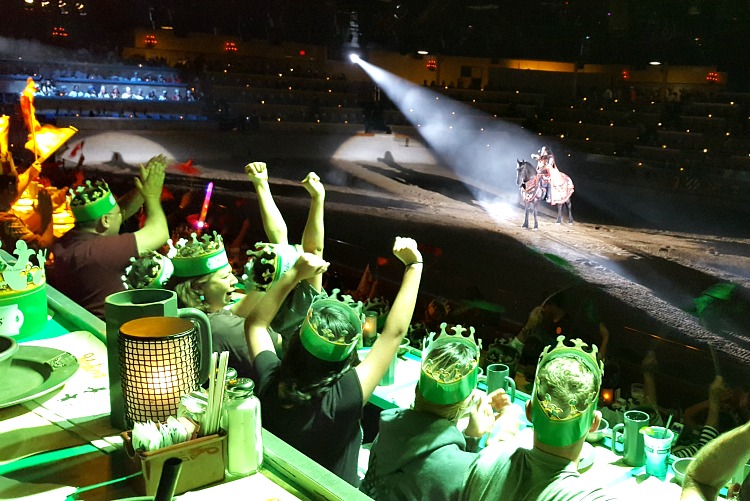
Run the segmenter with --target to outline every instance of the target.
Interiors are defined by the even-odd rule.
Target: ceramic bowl
[[[685,475],[686,470],[690,463],[694,462],[694,458],[679,458],[674,461],[671,466],[673,470],[676,481],[681,485],[682,485]]]
[[[2,380],[6,371],[11,367],[12,360],[19,348],[17,343],[13,338],[6,336],[0,336],[0,380]]]
[[[606,436],[610,434],[609,424],[606,419],[602,418],[598,429],[593,432],[588,432],[586,439],[587,442],[594,443],[602,440]]]

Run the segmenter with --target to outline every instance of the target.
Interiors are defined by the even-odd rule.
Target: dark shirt
[[[55,263],[47,269],[47,279],[51,285],[98,317],[104,319],[104,300],[110,294],[124,290],[122,278],[125,269],[130,263],[130,257],[137,257],[137,247],[134,233],[127,233],[111,236],[104,236],[73,229],[56,241],[52,248]]]
[[[278,396],[278,370],[281,362],[275,353],[265,350],[256,357],[253,377],[258,389],[257,395],[261,400],[262,426],[307,456],[354,486],[359,484],[357,470],[359,451],[362,441],[362,432],[360,424],[363,405],[363,397],[360,382],[354,369],[348,370],[329,390],[320,400],[312,402],[309,406],[286,409],[281,406]]]

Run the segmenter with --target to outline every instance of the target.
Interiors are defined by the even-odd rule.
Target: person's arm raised
[[[146,212],[146,220],[144,226],[134,233],[139,254],[157,249],[166,243],[169,236],[168,223],[161,204],[161,195],[165,177],[166,161],[163,154],[150,159],[146,166],[140,165],[141,178],[135,178],[136,187],[143,198]]]
[[[688,467],[682,489],[681,501],[691,501],[716,500],[720,490],[731,478],[740,465],[744,464],[750,454],[750,421],[722,435],[705,445],[697,454],[695,460]]]
[[[279,243],[284,244],[288,243],[288,230],[285,222],[272,196],[268,179],[268,173],[266,163],[262,162],[251,162],[245,166],[245,172],[253,184],[257,195],[261,214],[262,224],[269,243]]]
[[[418,294],[423,265],[421,255],[414,240],[410,238],[397,237],[393,247],[393,254],[406,265],[400,289],[394,301],[382,332],[374,344],[364,361],[355,368],[362,388],[363,402],[367,402],[388,368],[397,351],[400,344],[409,327],[413,314]]]
[[[288,295],[300,281],[325,272],[330,264],[320,257],[307,253],[303,253],[292,268],[286,273],[261,297],[256,306],[245,321],[245,334],[251,356],[254,360],[262,351],[276,351],[273,342],[268,334],[268,328]]]

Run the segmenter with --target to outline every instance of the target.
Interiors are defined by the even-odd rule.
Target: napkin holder
[[[168,458],[177,457],[183,461],[181,473],[176,487],[175,494],[179,494],[211,484],[224,481],[227,462],[227,444],[226,433],[222,430],[217,434],[206,436],[152,451],[142,452],[134,450],[132,444],[132,430],[121,433],[128,456],[135,461],[140,463],[146,496],[155,495],[161,475],[164,463]]]

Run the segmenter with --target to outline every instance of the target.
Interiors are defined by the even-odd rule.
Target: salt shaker
[[[239,378],[227,390],[229,400],[226,404],[226,428],[228,439],[228,473],[236,475],[248,475],[256,472],[261,468],[263,457],[262,434],[260,402],[254,394],[254,382],[247,378]]]

